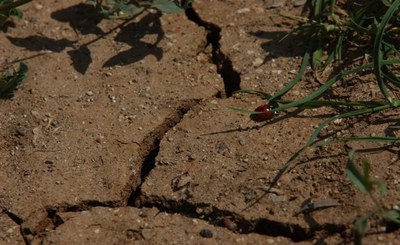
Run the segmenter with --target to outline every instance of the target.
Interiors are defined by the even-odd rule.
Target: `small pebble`
[[[292,2],[293,6],[298,7],[303,5],[308,1],[306,0],[292,0]]]
[[[209,229],[202,229],[199,234],[200,234],[200,236],[207,238],[212,238],[213,236],[212,230],[211,232]]]
[[[34,6],[36,10],[42,10],[43,9],[43,5],[38,3],[35,3]]]
[[[253,66],[257,67],[258,66],[262,65],[264,61],[262,61],[264,60],[260,58],[256,58],[253,62]]]
[[[283,7],[285,3],[285,0],[274,0],[272,5],[271,6],[272,8]]]
[[[340,125],[342,123],[343,119],[339,118],[341,119],[337,119],[332,122],[336,125]]]
[[[300,95],[300,91],[296,90],[293,90],[292,92],[294,96],[299,96]]]
[[[20,129],[17,129],[15,132],[15,136],[25,136],[26,135],[24,130]]]
[[[239,14],[247,13],[251,11],[250,8],[243,8],[238,10],[235,12]]]
[[[282,70],[272,70],[271,73],[273,75],[280,75],[282,72]]]
[[[31,111],[32,117],[33,115],[36,119],[40,118],[40,113],[38,111],[34,110]]]
[[[228,147],[225,143],[221,142],[222,143],[218,144],[217,149],[218,153],[220,153],[227,149],[228,149]]]
[[[116,103],[116,97],[114,96],[109,95],[109,98],[112,103]]]
[[[197,61],[198,61],[202,63],[207,63],[208,61],[208,56],[206,54],[202,53],[201,53],[196,57]]]
[[[260,69],[256,69],[255,72],[255,73],[260,74],[264,73],[263,72],[263,69],[259,68]]]

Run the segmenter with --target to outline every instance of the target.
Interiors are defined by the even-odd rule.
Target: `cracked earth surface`
[[[351,230],[353,221],[374,208],[370,200],[356,190],[346,178],[344,171],[348,147],[372,149],[364,154],[373,164],[373,175],[382,179],[388,184],[389,191],[384,203],[388,209],[399,203],[400,175],[397,145],[384,148],[372,143],[350,143],[331,146],[311,152],[298,161],[298,165],[282,175],[274,187],[266,191],[276,176],[281,165],[303,146],[318,124],[336,111],[325,109],[282,112],[268,122],[252,122],[248,116],[227,110],[228,106],[252,109],[264,102],[257,96],[232,93],[241,88],[255,89],[273,93],[293,78],[301,60],[304,44],[296,38],[278,42],[294,26],[277,15],[299,15],[303,9],[289,1],[281,8],[271,8],[275,1],[196,0],[194,8],[183,14],[174,15],[144,14],[128,22],[104,20],[81,1],[37,1],[24,7],[25,17],[0,35],[1,66],[23,61],[31,68],[25,85],[10,99],[0,101],[0,244],[240,244],[338,244],[351,242]],[[385,112],[385,114],[345,120],[335,123],[322,132],[322,137],[339,137],[345,135],[400,135],[389,127],[398,123],[399,112]],[[389,229],[375,222],[371,227],[376,232],[365,237],[366,244],[395,244],[400,238],[399,229]],[[370,77],[365,76],[346,97],[368,99],[374,88],[368,84]],[[290,91],[287,99],[303,98],[319,85],[311,81]],[[303,213],[304,203],[327,204],[327,207]],[[334,93],[343,92],[339,86]]]

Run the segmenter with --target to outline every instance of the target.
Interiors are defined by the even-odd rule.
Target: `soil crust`
[[[400,185],[399,146],[360,142],[341,143],[309,151],[297,160],[281,175],[280,168],[301,149],[321,122],[339,112],[332,109],[294,110],[282,112],[263,122],[255,122],[247,115],[226,109],[232,107],[253,110],[266,101],[256,95],[232,92],[242,89],[258,90],[273,94],[293,79],[299,67],[305,46],[301,38],[292,36],[280,41],[294,26],[280,15],[301,15],[305,7],[300,1],[278,1],[266,0],[234,1],[196,0],[192,9],[180,14],[161,14],[151,11],[129,21],[104,19],[93,7],[81,1],[35,1],[22,7],[25,18],[11,21],[0,35],[1,68],[24,62],[29,66],[28,78],[23,86],[10,98],[0,100],[0,243],[15,244],[264,244],[325,244],[352,243],[353,221],[376,208],[368,196],[358,191],[346,177],[345,168],[349,149],[364,149],[356,159],[367,158],[372,168],[372,176],[384,180],[389,189],[384,199],[385,208],[398,208]],[[321,140],[357,135],[361,136],[376,135],[399,137],[399,131],[391,126],[398,125],[399,111],[390,111],[358,118],[337,120],[321,132]],[[399,227],[373,221],[364,242],[368,244],[393,244],[400,239]],[[350,84],[346,97],[372,99],[377,90],[369,75],[357,77],[362,82]],[[302,98],[321,85],[312,79],[306,79],[284,96],[291,100]],[[343,94],[344,88],[338,85],[331,94]]]

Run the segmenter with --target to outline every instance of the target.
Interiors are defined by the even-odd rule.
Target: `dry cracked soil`
[[[15,92],[13,97],[0,100],[0,244],[319,244],[347,244],[352,242],[353,221],[374,209],[373,202],[357,190],[345,176],[348,148],[365,148],[361,155],[371,162],[373,176],[384,180],[388,186],[388,193],[383,202],[385,208],[399,208],[400,174],[398,145],[383,146],[378,144],[361,142],[341,143],[309,152],[277,180],[280,167],[300,149],[321,121],[338,112],[332,109],[296,110],[280,113],[266,122],[253,122],[248,115],[226,109],[230,106],[252,110],[265,101],[255,95],[232,93],[239,89],[251,89],[274,93],[296,76],[306,44],[297,36],[278,41],[293,28],[294,24],[279,15],[300,15],[304,8],[303,1],[244,0],[196,0],[192,9],[180,14],[169,15],[150,12],[128,21],[105,19],[83,1],[56,1],[35,1],[22,7],[25,18],[8,23],[0,35],[1,67],[25,62],[30,68],[25,84]],[[321,138],[338,138],[351,135],[387,135],[399,137],[399,111],[388,111],[358,118],[338,120],[322,131]],[[359,76],[342,86],[333,87],[330,96],[371,100],[378,90],[371,81],[371,75]],[[399,244],[400,232],[396,225],[372,221],[364,244]],[[285,97],[292,100],[303,97],[320,86],[315,80],[307,79]]]

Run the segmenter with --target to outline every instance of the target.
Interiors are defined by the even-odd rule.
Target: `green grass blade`
[[[370,136],[360,137],[362,136],[356,137],[358,136],[352,136],[354,137],[350,137],[339,139],[340,140],[331,141],[321,142],[314,144],[314,147],[321,147],[329,145],[333,145],[341,142],[360,141],[376,142],[385,143],[391,143],[400,142],[400,137],[379,137],[373,136],[375,137]]]
[[[256,112],[253,110],[248,110],[235,107],[226,107],[227,109],[240,112],[248,114],[261,114],[265,112]]]
[[[275,112],[280,111],[293,107],[298,107],[306,102],[314,100],[320,96],[336,82],[348,75],[364,70],[369,69],[373,67],[373,63],[370,63],[347,71],[345,71],[337,75],[328,81],[313,93],[306,97],[300,100],[289,103],[281,106],[270,111]],[[385,61],[381,63],[385,65],[387,64],[391,64],[400,63],[400,60],[385,60]]]
[[[398,9],[400,5],[400,0],[395,0],[386,12],[382,18],[382,20],[379,25],[377,31],[374,42],[373,51],[373,57],[374,71],[378,84],[379,87],[383,96],[391,103],[392,99],[389,94],[383,80],[382,70],[383,62],[383,56],[381,48],[382,40],[384,35],[384,31],[386,26],[393,15]]]
[[[344,32],[340,34],[340,35],[337,39],[337,41],[334,50],[331,52],[326,60],[324,65],[320,71],[322,71],[335,60],[340,61],[342,60],[342,49],[343,43],[345,39],[345,32]]]
[[[391,43],[389,43],[384,40],[382,40],[382,44],[386,46],[385,47],[389,48],[389,50],[393,52],[397,55],[400,56],[400,51]]]
[[[387,211],[381,214],[385,219],[392,221],[396,223],[400,224],[400,211],[398,210],[390,210],[388,211]]]
[[[327,119],[319,125],[319,126],[314,132],[308,141],[307,140],[306,147],[307,147],[311,146],[314,141],[317,137],[322,129],[328,124],[333,121],[337,119],[355,116],[366,114],[383,110],[390,108],[391,108],[391,104],[388,103],[384,105],[371,108],[365,108],[337,115]]]
[[[313,69],[318,70],[322,62],[323,51],[322,48],[322,41],[320,38],[319,41],[315,50],[313,51],[312,56],[312,65]]]
[[[243,93],[259,95],[260,96],[267,100],[269,100],[272,96],[269,94],[265,92],[256,90],[242,89],[240,90],[234,91],[234,93]]]
[[[354,244],[357,245],[362,245],[362,240],[365,235],[368,225],[368,219],[371,218],[372,214],[368,214],[368,215],[362,217],[356,220],[354,224]]]
[[[283,88],[277,92],[272,96],[269,98],[267,98],[271,101],[274,101],[279,98],[283,96],[285,94],[300,81],[310,61],[312,47],[310,45],[307,50],[304,56],[303,57],[301,65],[299,70],[297,74],[293,80],[287,85]]]
[[[312,135],[309,139],[304,147],[300,149],[297,153],[294,154],[294,156],[281,166],[277,175],[276,179],[278,179],[295,160],[309,150],[322,129],[331,122],[337,119],[354,116],[375,112],[387,109],[392,107],[392,105],[388,103],[384,105],[371,108],[366,108],[354,111],[352,111],[331,117],[327,119],[319,125],[319,127],[314,131]]]
[[[375,180],[377,181],[373,181],[373,184],[379,187],[380,192],[381,196],[385,196],[387,193],[387,185],[383,182],[385,181],[379,180]]]
[[[388,71],[384,73],[383,72],[383,77],[387,79],[390,83],[399,88],[400,88],[400,82],[399,78],[395,76],[392,72]]]
[[[357,186],[360,191],[364,193],[367,193],[371,191],[369,181],[366,177],[368,176],[363,176],[356,167],[353,161],[355,150],[353,150],[349,152],[348,156],[348,161],[346,165],[346,174],[347,176],[355,186]],[[365,171],[365,164],[364,166],[364,173]],[[367,171],[369,171],[368,168]]]
[[[24,63],[21,63],[18,70],[14,69],[12,74],[10,70],[6,70],[2,75],[0,78],[0,96],[8,96],[24,82],[28,68]]]
[[[150,7],[155,8],[165,13],[179,13],[184,11],[184,8],[181,8],[179,5],[172,1],[166,0],[153,0]]]

